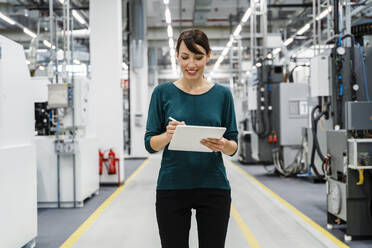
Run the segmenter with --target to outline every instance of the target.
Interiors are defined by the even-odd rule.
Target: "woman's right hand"
[[[166,135],[167,137],[169,142],[168,143],[170,142],[172,138],[176,128],[179,125],[186,125],[184,121],[181,122],[177,121],[170,121],[166,127]]]

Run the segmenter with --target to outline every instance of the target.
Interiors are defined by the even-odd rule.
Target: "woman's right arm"
[[[169,122],[166,128],[167,131],[159,135],[153,136],[150,140],[150,145],[153,150],[158,151],[162,150],[167,144],[169,144],[172,138],[174,132],[178,124],[179,125],[185,125],[185,123],[184,122],[172,121],[170,122]]]
[[[144,136],[145,146],[146,150],[150,153],[154,153],[163,149],[170,141],[172,137],[177,125],[184,124],[184,122],[170,121],[167,125],[167,122],[163,108],[164,103],[162,102],[161,91],[158,86],[154,90],[152,94],[150,103],[149,108],[147,120],[145,138]]]

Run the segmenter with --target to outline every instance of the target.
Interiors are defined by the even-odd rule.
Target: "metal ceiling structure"
[[[239,24],[241,17],[250,5],[250,0],[191,0],[187,1],[177,0],[170,0],[169,7],[172,17],[172,23],[175,38],[184,29],[195,27],[205,30],[210,38],[212,47],[220,47],[226,44],[235,27]],[[292,35],[307,22],[312,19],[313,0],[268,0],[267,25],[267,33],[280,33],[283,40]],[[48,37],[48,30],[49,0],[0,0],[0,12],[14,20],[35,33],[39,33],[41,38]],[[168,43],[167,32],[164,14],[165,7],[162,0],[147,0],[147,36],[149,47],[167,47]],[[31,37],[23,32],[19,26],[11,25],[0,18],[0,32],[5,36],[21,44],[27,49],[30,45]],[[75,29],[82,30],[89,28],[89,0],[71,0],[71,5],[81,16],[87,24],[82,24],[76,21]],[[84,34],[73,36],[77,44],[76,49],[85,52],[89,52],[89,32],[83,32]],[[367,0],[358,1],[352,0],[353,9],[363,7],[362,16],[369,15],[371,1]],[[249,55],[250,40],[250,26],[246,25],[241,33],[242,45],[246,50]],[[62,16],[62,0],[54,0],[55,14]],[[291,49],[300,46],[311,34],[304,37],[300,37],[288,47]],[[126,29],[126,18],[123,18],[123,33]],[[330,0],[321,0],[322,4],[332,1]],[[126,4],[123,5],[123,13],[126,13]],[[122,39],[127,39],[125,34]],[[129,0],[122,0],[125,3]]]

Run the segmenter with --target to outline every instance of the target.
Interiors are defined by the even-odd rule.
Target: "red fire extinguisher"
[[[101,151],[100,149],[99,152],[99,175],[102,175],[103,167],[104,155]]]
[[[108,154],[108,159],[109,163],[108,170],[108,174],[116,174],[116,162],[117,158],[115,158],[115,153],[111,148]]]
[[[118,185],[119,187],[121,183],[120,178],[120,159],[116,157],[116,156],[115,152],[111,149],[110,149],[107,157],[104,156],[105,153],[101,152],[101,150],[99,150],[99,174],[102,175],[103,171],[103,167],[106,167],[107,171],[107,174],[112,175],[117,174],[118,176]],[[116,168],[117,165],[117,170]],[[118,174],[117,172],[118,170]]]

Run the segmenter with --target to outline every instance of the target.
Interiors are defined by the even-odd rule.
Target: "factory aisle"
[[[329,233],[321,234],[317,228],[307,222],[291,210],[277,198],[244,173],[230,161],[226,161],[227,174],[231,183],[233,203],[226,243],[227,248],[265,247],[269,248],[282,247],[301,247],[305,248],[330,247],[348,247],[337,240],[332,241]],[[160,239],[159,239],[154,206],[156,181],[161,159],[160,154],[150,157],[133,175],[126,186],[117,192],[102,205],[61,247],[77,247],[82,248],[107,247],[160,248]],[[196,223],[193,217],[190,238],[190,248],[197,248],[197,243]]]

